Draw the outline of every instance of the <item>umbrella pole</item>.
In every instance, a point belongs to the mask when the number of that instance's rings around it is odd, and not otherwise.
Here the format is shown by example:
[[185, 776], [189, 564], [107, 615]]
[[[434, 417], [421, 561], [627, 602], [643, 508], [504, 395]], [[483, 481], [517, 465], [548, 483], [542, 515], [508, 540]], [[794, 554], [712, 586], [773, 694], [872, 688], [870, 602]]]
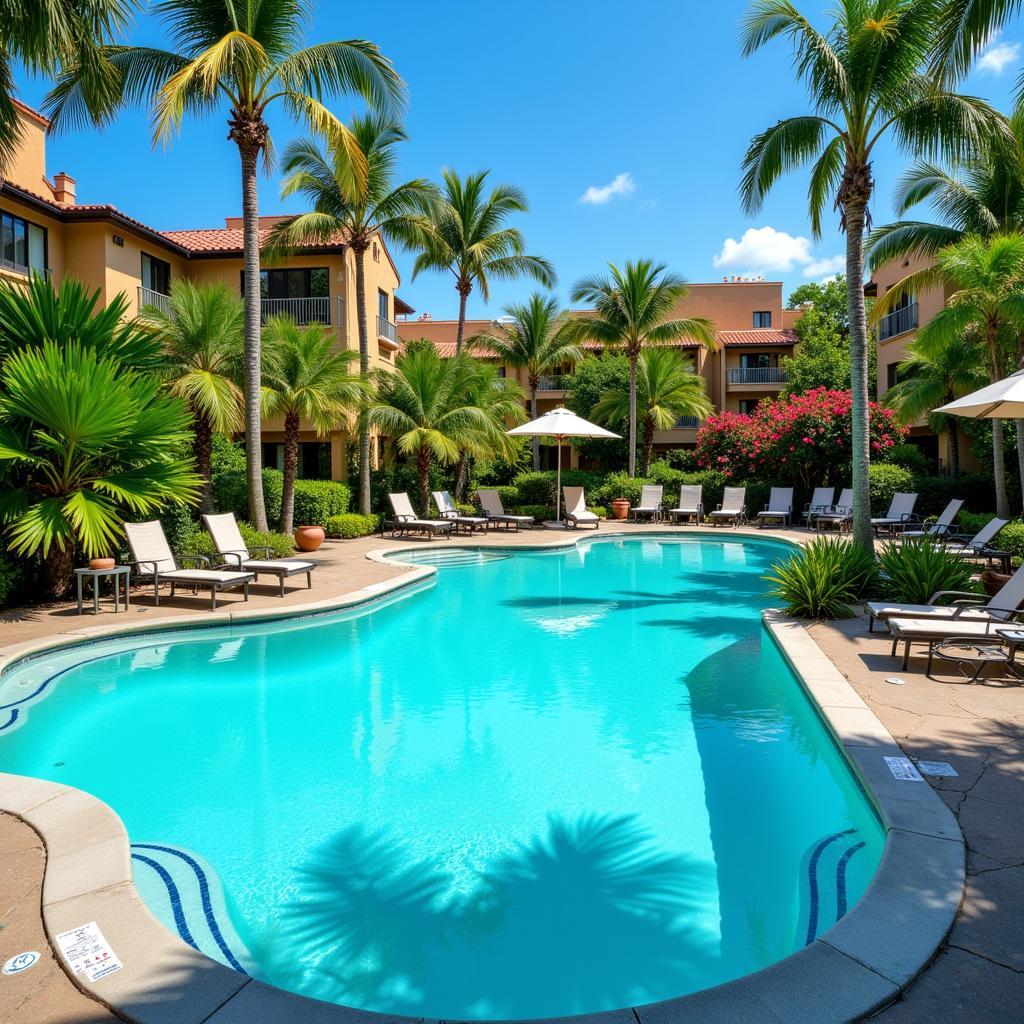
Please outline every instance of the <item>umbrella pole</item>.
[[561, 436], [556, 436], [557, 447], [556, 494], [556, 522], [561, 523], [561, 507], [560, 503], [561, 495], [560, 480], [561, 458], [561, 444], [562, 440]]

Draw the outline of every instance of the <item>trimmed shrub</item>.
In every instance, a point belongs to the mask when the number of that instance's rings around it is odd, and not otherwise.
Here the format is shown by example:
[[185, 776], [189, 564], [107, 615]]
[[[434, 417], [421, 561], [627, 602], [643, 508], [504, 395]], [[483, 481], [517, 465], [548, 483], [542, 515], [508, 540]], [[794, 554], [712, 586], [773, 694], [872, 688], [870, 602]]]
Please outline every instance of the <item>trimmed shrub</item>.
[[328, 519], [325, 525], [325, 531], [328, 537], [335, 538], [352, 539], [370, 535], [376, 533], [380, 526], [380, 517], [374, 514], [368, 515], [363, 515], [356, 513], [346, 513], [332, 516]]
[[977, 513], [961, 511], [957, 521], [956, 532], [971, 537], [978, 533], [984, 526], [994, 518], [993, 513]]
[[872, 515], [881, 517], [888, 511], [894, 494], [898, 492], [912, 492], [916, 490], [915, 479], [911, 472], [899, 466], [886, 463], [872, 463], [869, 467], [869, 483]]
[[850, 605], [871, 593], [877, 577], [877, 570], [873, 554], [861, 546], [840, 538], [820, 536], [781, 563], [776, 563], [764, 578], [772, 585], [770, 593], [784, 601], [786, 613], [803, 618], [832, 619], [852, 616]]
[[[554, 504], [556, 480], [556, 472], [548, 470], [518, 474], [513, 483], [518, 492], [518, 500], [524, 504]], [[603, 478], [601, 474], [578, 470], [563, 469], [561, 476], [562, 486], [582, 486], [586, 489], [587, 497], [601, 485]]]
[[930, 469], [934, 469], [934, 464], [929, 461], [918, 446], [910, 443], [895, 444], [886, 454], [885, 459], [886, 463], [902, 467], [917, 475], [927, 475]]
[[997, 537], [994, 545], [1000, 549], [1008, 550], [1015, 559], [1024, 559], [1024, 521], [1016, 520], [1007, 524]]
[[473, 514], [477, 514], [481, 508], [477, 495], [479, 489], [489, 489], [496, 490], [501, 498], [502, 506], [507, 512], [518, 505], [520, 501], [518, 488], [512, 485], [501, 485], [495, 486], [482, 483], [474, 482], [467, 491], [467, 496], [473, 504]]
[[[554, 505], [550, 506], [542, 504], [523, 504], [515, 507], [515, 511], [511, 514], [532, 516], [536, 522], [542, 522], [553, 519], [555, 514]], [[506, 512], [508, 512], [508, 506], [506, 506]]]
[[13, 559], [5, 553], [0, 552], [0, 608], [8, 607], [13, 603], [25, 583], [26, 577], [26, 568], [24, 563]]
[[892, 542], [884, 545], [878, 557], [881, 590], [887, 600], [903, 603], [923, 604], [927, 602], [935, 592], [951, 590], [977, 592], [978, 588], [971, 578], [976, 569], [970, 562], [945, 552], [942, 547], [924, 539], [913, 539], [900, 542]]
[[[965, 508], [977, 511], [993, 510], [995, 506], [994, 484], [991, 476], [983, 474], [962, 474], [955, 478], [947, 476], [916, 476], [912, 489], [919, 493], [917, 511], [923, 516], [939, 514], [950, 500], [957, 498], [965, 500]], [[963, 521], [963, 511], [960, 517]]]
[[296, 526], [307, 525], [315, 525], [324, 526], [331, 517], [339, 516], [348, 512], [352, 493], [347, 485], [339, 482], [323, 480], [297, 480], [295, 486], [294, 513], [293, 520]]
[[[232, 512], [240, 519], [248, 516], [248, 496], [245, 469], [231, 469], [212, 475], [212, 485], [214, 505], [218, 512]], [[262, 471], [264, 498], [268, 523], [275, 524], [280, 523], [283, 482], [283, 474], [276, 469], [266, 468]]]
[[161, 522], [170, 547], [175, 552], [183, 552], [183, 546], [192, 535], [198, 532], [202, 532], [202, 527], [194, 517], [195, 511], [179, 505], [170, 505], [162, 509], [159, 516]]
[[[252, 548], [263, 546], [270, 546], [269, 558], [282, 558], [294, 556], [295, 551], [294, 541], [291, 536], [274, 532], [262, 533], [253, 529], [247, 522], [239, 521], [239, 527], [247, 547]], [[205, 530], [198, 530], [183, 541], [178, 555], [204, 555], [217, 562], [219, 558], [210, 535]]]

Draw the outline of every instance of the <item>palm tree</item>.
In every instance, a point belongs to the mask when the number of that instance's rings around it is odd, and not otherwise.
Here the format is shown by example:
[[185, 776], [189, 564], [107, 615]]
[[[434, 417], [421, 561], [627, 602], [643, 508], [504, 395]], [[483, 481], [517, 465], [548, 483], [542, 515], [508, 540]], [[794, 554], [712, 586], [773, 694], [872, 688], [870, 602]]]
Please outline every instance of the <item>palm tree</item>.
[[[466, 341], [470, 350], [485, 351], [494, 355], [499, 362], [512, 368], [525, 370], [530, 391], [530, 407], [531, 419], [538, 418], [537, 395], [541, 376], [564, 365], [573, 363], [582, 358], [582, 351], [576, 343], [568, 339], [565, 332], [566, 318], [559, 310], [556, 300], [534, 292], [527, 304], [512, 304], [504, 308], [505, 320], [494, 325], [494, 330], [473, 336]], [[533, 470], [540, 470], [539, 438], [533, 439]]]
[[261, 475], [260, 413], [261, 354], [260, 349], [261, 306], [257, 166], [261, 155], [268, 164], [274, 155], [266, 111], [275, 100], [281, 101], [288, 112], [350, 151], [354, 175], [364, 180], [368, 169], [352, 134], [321, 102], [328, 94], [357, 93], [376, 109], [390, 110], [404, 102], [404, 85], [376, 45], [360, 39], [301, 46], [303, 31], [312, 13], [312, 0], [261, 0], [260, 4], [235, 0], [161, 0], [154, 10], [164, 20], [176, 50], [168, 51], [149, 47], [107, 46], [102, 51], [102, 74], [90, 63], [77, 63], [60, 76], [46, 104], [56, 124], [106, 123], [124, 102], [151, 102], [154, 116], [154, 142], [165, 141], [180, 131], [185, 114], [207, 113], [227, 103], [229, 138], [238, 148], [242, 169], [244, 332], [244, 384], [249, 514], [253, 527], [264, 532], [267, 527]]
[[456, 353], [462, 352], [467, 300], [474, 287], [478, 287], [484, 300], [489, 300], [489, 283], [492, 278], [509, 279], [529, 276], [545, 287], [554, 287], [556, 275], [550, 263], [541, 257], [526, 255], [524, 238], [518, 229], [504, 226], [510, 214], [526, 212], [528, 207], [525, 195], [519, 188], [506, 184], [498, 184], [487, 195], [486, 184], [489, 170], [468, 175], [463, 181], [454, 170], [444, 168], [442, 196], [431, 212], [430, 222], [421, 239], [422, 251], [414, 263], [413, 279], [424, 270], [451, 272], [459, 298], [459, 315], [456, 339]]
[[504, 421], [493, 408], [481, 407], [476, 397], [474, 380], [480, 372], [477, 362], [464, 354], [448, 359], [440, 357], [432, 346], [420, 346], [397, 358], [395, 372], [380, 374], [377, 398], [369, 404], [366, 414], [369, 422], [393, 440], [399, 452], [415, 458], [418, 478], [419, 502], [423, 515], [429, 511], [429, 474], [434, 461], [444, 465], [454, 465], [462, 451], [478, 452], [507, 443]]
[[792, 43], [796, 75], [806, 84], [812, 112], [785, 119], [753, 138], [744, 160], [741, 194], [747, 213], [759, 211], [768, 192], [784, 173], [813, 160], [808, 195], [813, 236], [821, 236], [822, 213], [828, 202], [841, 210], [841, 226], [846, 234], [846, 284], [851, 347], [852, 447], [855, 539], [865, 547], [873, 546], [869, 507], [868, 342], [863, 285], [864, 235], [873, 188], [872, 163], [878, 143], [890, 138], [902, 149], [957, 162], [1005, 131], [1000, 116], [981, 100], [952, 93], [925, 74], [941, 9], [940, 0], [840, 0], [827, 33], [821, 33], [786, 0], [755, 0], [742, 25], [743, 52], [748, 56], [780, 36]]
[[202, 511], [212, 511], [211, 468], [212, 445], [214, 433], [229, 434], [244, 426], [242, 393], [237, 383], [242, 354], [243, 304], [222, 282], [201, 286], [185, 279], [172, 284], [167, 311], [152, 305], [144, 307], [139, 319], [153, 328], [164, 346], [163, 372], [169, 392], [187, 402], [192, 414], [193, 450], [197, 471], [202, 481]]
[[358, 407], [367, 391], [365, 378], [350, 374], [350, 366], [356, 357], [351, 351], [335, 351], [333, 335], [320, 323], [300, 328], [287, 315], [269, 319], [266, 326], [267, 347], [263, 383], [263, 411], [267, 416], [284, 415], [284, 453], [281, 531], [290, 535], [293, 527], [295, 481], [297, 477], [300, 430], [304, 420], [321, 436], [325, 436]]
[[[268, 242], [270, 250], [288, 251], [312, 241], [327, 242], [342, 233], [354, 256], [356, 275], [356, 297], [359, 340], [360, 372], [367, 378], [371, 369], [365, 279], [365, 255], [376, 237], [411, 246], [422, 221], [422, 212], [433, 200], [437, 189], [424, 179], [416, 179], [395, 185], [395, 145], [407, 137], [403, 129], [387, 116], [370, 115], [353, 120], [352, 133], [368, 169], [365, 178], [355, 174], [349, 147], [328, 144], [325, 154], [313, 140], [299, 140], [287, 146], [282, 163], [287, 176], [282, 185], [282, 197], [300, 193], [310, 202], [314, 210], [282, 222], [272, 230]], [[360, 507], [363, 514], [370, 513], [370, 433], [364, 424], [359, 437]]]
[[948, 416], [936, 413], [934, 409], [983, 386], [989, 382], [983, 351], [976, 341], [965, 336], [957, 336], [933, 350], [914, 344], [908, 348], [906, 357], [899, 365], [901, 379], [886, 393], [886, 402], [897, 410], [900, 420], [908, 425], [926, 417], [934, 433], [948, 432], [950, 452], [950, 472], [953, 477], [958, 476], [960, 463], [958, 429]]
[[718, 344], [714, 326], [704, 318], [669, 318], [679, 302], [689, 293], [685, 278], [668, 272], [664, 264], [655, 264], [652, 260], [627, 261], [623, 270], [609, 263], [609, 277], [594, 276], [582, 279], [573, 288], [571, 297], [574, 302], [585, 302], [594, 306], [594, 316], [571, 320], [567, 336], [577, 342], [592, 341], [606, 348], [620, 349], [628, 357], [630, 368], [629, 401], [628, 473], [631, 477], [636, 475], [638, 361], [645, 345], [664, 345], [691, 339], [711, 350]]
[[[670, 430], [681, 416], [707, 417], [714, 409], [706, 394], [704, 379], [694, 372], [691, 360], [672, 348], [653, 348], [641, 353], [638, 360], [637, 393], [638, 416], [642, 425], [641, 476], [649, 474], [655, 430]], [[612, 390], [604, 393], [592, 412], [597, 421], [611, 425], [628, 421], [630, 408], [629, 392], [625, 390]]]
[[[982, 346], [987, 357], [989, 380], [996, 381], [1006, 373], [1008, 361], [1008, 350], [1013, 340], [1024, 328], [1024, 234], [994, 235], [987, 239], [970, 236], [940, 250], [936, 255], [934, 265], [907, 276], [878, 298], [872, 311], [873, 324], [892, 310], [903, 296], [940, 286], [949, 297], [944, 308], [919, 331], [915, 346], [935, 359], [956, 339], [974, 340]], [[1007, 519], [1009, 514], [1004, 461], [1002, 420], [993, 419], [993, 471], [995, 480], [997, 515]]]

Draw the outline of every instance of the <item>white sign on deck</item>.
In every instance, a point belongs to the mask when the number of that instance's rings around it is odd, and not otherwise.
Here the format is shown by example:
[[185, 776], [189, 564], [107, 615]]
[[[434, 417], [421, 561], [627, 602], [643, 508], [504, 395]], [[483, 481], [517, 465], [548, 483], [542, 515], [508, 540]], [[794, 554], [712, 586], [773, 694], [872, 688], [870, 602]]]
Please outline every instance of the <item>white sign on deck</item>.
[[919, 760], [917, 763], [917, 767], [923, 774], [935, 777], [958, 777], [958, 772], [954, 769], [952, 765], [946, 762]]
[[906, 757], [899, 757], [885, 756], [884, 759], [890, 771], [895, 779], [903, 781], [923, 781], [923, 777], [910, 759]]
[[105, 939], [96, 922], [94, 921], [58, 935], [57, 943], [72, 973], [85, 975], [90, 982], [94, 982], [121, 969], [122, 964]]

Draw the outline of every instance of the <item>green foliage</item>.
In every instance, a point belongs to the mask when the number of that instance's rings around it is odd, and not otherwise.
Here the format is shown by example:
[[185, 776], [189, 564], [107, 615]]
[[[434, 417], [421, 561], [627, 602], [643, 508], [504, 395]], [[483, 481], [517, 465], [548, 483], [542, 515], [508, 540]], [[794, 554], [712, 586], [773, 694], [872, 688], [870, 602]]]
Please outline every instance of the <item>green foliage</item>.
[[350, 507], [351, 491], [347, 485], [339, 482], [322, 480], [306, 480], [302, 479], [295, 482], [294, 522], [297, 526], [312, 525], [324, 526], [329, 518], [347, 513]]
[[217, 434], [212, 437], [211, 460], [211, 470], [214, 475], [235, 471], [245, 472], [246, 464], [244, 446], [239, 442], [234, 442], [223, 435]]
[[724, 474], [716, 470], [683, 471], [674, 469], [661, 459], [651, 463], [650, 474], [646, 477], [631, 478], [624, 472], [607, 474], [598, 485], [587, 491], [587, 498], [608, 507], [615, 498], [625, 497], [634, 505], [638, 504], [644, 484], [662, 484], [664, 488], [664, 501], [673, 503], [667, 506], [674, 508], [681, 484], [692, 485], [699, 484], [703, 486], [702, 498], [705, 509], [710, 510], [720, 503], [726, 481]]
[[872, 553], [864, 547], [841, 538], [818, 537], [785, 560], [775, 564], [764, 578], [772, 585], [770, 593], [784, 601], [786, 613], [802, 618], [829, 619], [849, 617], [852, 613], [849, 605], [867, 596], [874, 586], [877, 571]]
[[1024, 521], [1016, 520], [1007, 524], [997, 537], [996, 546], [1001, 549], [1009, 551], [1016, 561], [1024, 560]]
[[881, 591], [886, 599], [902, 603], [924, 604], [939, 590], [975, 591], [979, 588], [971, 580], [975, 568], [970, 562], [945, 552], [941, 546], [924, 539], [911, 539], [904, 541], [885, 544], [878, 557]]
[[[566, 377], [566, 406], [585, 419], [593, 421], [593, 411], [605, 392], [628, 389], [629, 377], [629, 362], [625, 356], [606, 351], [599, 357], [589, 356], [576, 363], [571, 373]], [[627, 463], [628, 439], [615, 440], [575, 439], [573, 443], [581, 459], [594, 462], [609, 470], [624, 469]]]
[[[239, 520], [238, 524], [244, 541], [250, 549], [263, 546], [270, 547], [269, 558], [286, 558], [295, 555], [294, 539], [290, 535], [273, 532], [263, 533], [252, 528], [247, 522]], [[212, 559], [215, 564], [219, 562], [219, 556], [215, 549], [211, 536], [204, 530], [197, 530], [183, 540], [179, 547], [174, 549], [180, 555], [203, 555]]]
[[[212, 484], [214, 507], [219, 512], [233, 512], [239, 520], [248, 515], [248, 501], [246, 477], [243, 453], [243, 466], [231, 468], [219, 473], [215, 471], [212, 478]], [[264, 467], [262, 477], [265, 505], [268, 522], [276, 523], [280, 521], [283, 475], [279, 470]]]
[[[515, 478], [514, 483], [517, 493], [517, 503], [522, 504], [547, 505], [555, 506], [556, 471], [549, 470], [523, 473]], [[586, 496], [591, 498], [591, 491], [595, 490], [602, 482], [602, 475], [584, 471], [563, 469], [561, 476], [562, 486], [583, 486], [586, 490]]]
[[[543, 522], [554, 518], [555, 510], [553, 505], [535, 504], [522, 504], [515, 507], [514, 511], [509, 514], [532, 516], [536, 522]], [[506, 512], [510, 511], [506, 505]]]
[[324, 528], [328, 537], [350, 539], [371, 535], [377, 532], [380, 527], [380, 518], [377, 514], [365, 515], [354, 513], [348, 513], [331, 516], [327, 521]]
[[202, 532], [203, 528], [196, 519], [191, 509], [181, 506], [169, 505], [160, 514], [160, 520], [164, 528], [164, 532], [172, 551], [182, 551], [182, 546], [195, 532]]
[[869, 468], [870, 503], [872, 515], [883, 516], [889, 508], [894, 494], [898, 492], [912, 492], [916, 491], [914, 475], [902, 467], [886, 463], [872, 463]]
[[496, 490], [501, 498], [502, 506], [507, 512], [520, 504], [520, 496], [519, 489], [513, 485], [491, 485], [477, 481], [469, 488], [469, 496], [474, 503], [474, 514], [478, 513], [480, 508], [477, 496], [478, 490], [482, 487]]
[[0, 609], [11, 606], [17, 599], [24, 587], [27, 574], [25, 561], [13, 559], [4, 552], [0, 550]]
[[908, 470], [915, 475], [925, 475], [930, 467], [929, 461], [918, 446], [911, 443], [896, 444], [886, 453], [884, 462], [898, 466]]
[[[847, 303], [846, 280], [845, 275], [840, 275], [824, 283], [809, 282], [796, 287], [788, 296], [787, 309], [794, 310], [810, 304], [816, 313], [835, 329], [837, 333], [845, 337], [849, 332]], [[804, 332], [799, 319], [794, 329], [803, 340]]]

